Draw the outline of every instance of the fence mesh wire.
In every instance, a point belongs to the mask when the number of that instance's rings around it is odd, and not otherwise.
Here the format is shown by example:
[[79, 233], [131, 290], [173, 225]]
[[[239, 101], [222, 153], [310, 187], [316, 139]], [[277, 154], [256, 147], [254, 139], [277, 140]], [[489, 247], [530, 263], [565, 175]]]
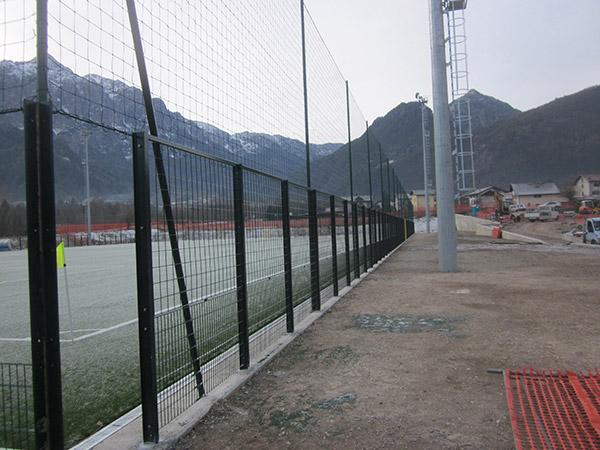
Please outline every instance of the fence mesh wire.
[[[253, 359], [286, 332], [285, 321], [281, 320], [285, 313], [285, 294], [283, 254], [281, 184], [279, 180], [245, 170], [244, 175], [244, 207], [246, 242], [246, 263], [248, 291], [249, 334], [255, 334], [251, 347], [251, 359]], [[262, 330], [274, 321], [278, 322]]]
[[333, 283], [332, 260], [331, 228], [330, 205], [330, 196], [317, 191], [317, 206], [316, 210], [318, 227], [319, 279], [321, 294], [321, 298], [325, 300], [333, 296]]
[[35, 0], [6, 0], [0, 3], [0, 114], [22, 110], [23, 99], [33, 94], [36, 84], [36, 73], [35, 66], [31, 63], [27, 64], [23, 63], [35, 57], [35, 29], [36, 15]]
[[[159, 181], [160, 165], [154, 157], [153, 169], [152, 204], [154, 208], [153, 235], [153, 253], [157, 370], [161, 424], [168, 423], [199, 398], [196, 374], [196, 368], [202, 365], [204, 374], [204, 389], [208, 392], [237, 369], [237, 359], [228, 357], [237, 342], [237, 325], [235, 279], [235, 254], [232, 224], [233, 210], [231, 166], [161, 145], [160, 153], [171, 201], [175, 233], [178, 245], [174, 248], [165, 211], [165, 205]], [[184, 279], [176, 272], [173, 248], [178, 249]]]
[[5, 448], [11, 448], [30, 449], [34, 448], [34, 426], [31, 369], [31, 364], [9, 363], [0, 363], [0, 447]]
[[[152, 237], [158, 384], [161, 426], [171, 421], [200, 397], [198, 374], [207, 393], [239, 369], [232, 162], [254, 170], [244, 170], [244, 209], [251, 360], [255, 358], [285, 332], [285, 313], [280, 179], [291, 180], [289, 191], [294, 317], [296, 325], [311, 313], [311, 283], [304, 103], [301, 12], [305, 13], [306, 77], [311, 188], [317, 188], [319, 287], [324, 301], [332, 296], [334, 278], [342, 289], [365, 270], [365, 227], [360, 210], [349, 205], [345, 230], [343, 200], [350, 200], [350, 155], [353, 166], [354, 200], [391, 211], [411, 209], [405, 195], [397, 202], [394, 193], [403, 191], [392, 169], [387, 174], [387, 155], [372, 131], [367, 142], [365, 119], [308, 10], [301, 10], [298, 0], [229, 2], [213, 0], [203, 2], [146, 0], [135, 2], [158, 135], [174, 145], [159, 145], [173, 220], [170, 234], [163, 193], [158, 182], [155, 155], [150, 151], [152, 194]], [[140, 403], [135, 297], [135, 265], [131, 133], [149, 129], [127, 2], [120, 0], [53, 0], [48, 3], [48, 87], [53, 107], [57, 241], [66, 245], [68, 271], [59, 273], [59, 285], [66, 444], [78, 442]], [[22, 107], [23, 99], [37, 96], [36, 0], [4, 0], [0, 5], [0, 128], [4, 137], [0, 149], [9, 155], [0, 169], [0, 239], [13, 249], [27, 249]], [[25, 307], [2, 323], [3, 334], [24, 340], [1, 346], [9, 361], [30, 361], [26, 338], [12, 323], [26, 323], [28, 312]], [[334, 273], [329, 194], [335, 194], [335, 234], [338, 273]], [[3, 289], [0, 299], [26, 305], [26, 287], [14, 292]], [[19, 256], [20, 272], [14, 279], [26, 278], [25, 253]], [[176, 238], [182, 276], [175, 265], [172, 238]], [[180, 149], [181, 144], [225, 162]], [[31, 389], [26, 382], [18, 391]], [[188, 305], [181, 304], [184, 291]]]

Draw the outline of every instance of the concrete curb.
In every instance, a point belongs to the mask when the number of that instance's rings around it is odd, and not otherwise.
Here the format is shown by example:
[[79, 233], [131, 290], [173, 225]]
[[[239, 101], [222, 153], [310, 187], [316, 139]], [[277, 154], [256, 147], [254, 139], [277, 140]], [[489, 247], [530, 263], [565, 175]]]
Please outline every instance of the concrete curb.
[[[456, 223], [458, 231], [469, 232], [474, 232], [476, 235], [488, 237], [492, 237], [492, 228], [500, 225], [500, 223], [488, 220], [457, 214], [455, 215]], [[516, 233], [508, 231], [502, 230], [502, 237], [511, 240], [532, 244], [547, 244], [545, 241]]]
[[158, 450], [171, 448], [178, 440], [186, 434], [209, 412], [213, 405], [219, 401], [224, 400], [249, 380], [295, 339], [335, 305], [339, 300], [350, 292], [405, 244], [410, 241], [409, 237], [359, 278], [352, 281], [350, 286], [342, 288], [337, 297], [332, 297], [323, 304], [320, 311], [312, 312], [302, 321], [296, 325], [294, 333], [284, 335], [258, 356], [258, 362], [245, 371], [238, 371], [226, 381], [210, 392], [170, 423], [161, 429], [159, 444], [151, 445], [142, 443], [141, 405], [135, 408], [75, 446], [71, 450], [112, 449], [149, 449]]

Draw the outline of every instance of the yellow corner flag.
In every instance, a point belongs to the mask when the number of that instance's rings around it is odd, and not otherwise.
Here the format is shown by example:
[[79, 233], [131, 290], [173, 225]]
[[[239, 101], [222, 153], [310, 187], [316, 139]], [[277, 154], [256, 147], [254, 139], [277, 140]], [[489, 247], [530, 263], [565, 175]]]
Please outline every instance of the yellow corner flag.
[[63, 268], [66, 266], [65, 262], [64, 243], [62, 242], [57, 246], [56, 253], [56, 258], [57, 268]]

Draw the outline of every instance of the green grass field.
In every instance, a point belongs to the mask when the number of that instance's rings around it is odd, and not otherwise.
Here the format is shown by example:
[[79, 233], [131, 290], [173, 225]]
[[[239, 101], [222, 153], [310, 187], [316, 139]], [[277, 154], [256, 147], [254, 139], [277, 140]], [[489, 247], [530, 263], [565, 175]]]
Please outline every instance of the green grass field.
[[[64, 270], [58, 272], [60, 302], [61, 348], [65, 419], [65, 431], [69, 445], [80, 441], [136, 406], [140, 403], [135, 262], [135, 244], [66, 248], [68, 284], [72, 315], [72, 331], [68, 313]], [[202, 364], [207, 363], [237, 343], [237, 330], [234, 247], [231, 239], [181, 240], [181, 246], [189, 298]], [[157, 242], [153, 244], [158, 369], [159, 390], [190, 374], [189, 350], [167, 242]], [[30, 363], [30, 357], [27, 267], [27, 252], [0, 252], [0, 302], [3, 312], [0, 316], [0, 362]], [[283, 252], [280, 237], [262, 237], [247, 236], [246, 244], [250, 331], [254, 332], [284, 314]], [[292, 236], [292, 257], [294, 302], [296, 306], [310, 298], [310, 276], [308, 236]], [[321, 286], [324, 290], [333, 280], [331, 268], [331, 241], [328, 234], [319, 237]], [[338, 234], [338, 278], [342, 278], [345, 271], [344, 236]], [[204, 380], [208, 390], [220, 380]]]

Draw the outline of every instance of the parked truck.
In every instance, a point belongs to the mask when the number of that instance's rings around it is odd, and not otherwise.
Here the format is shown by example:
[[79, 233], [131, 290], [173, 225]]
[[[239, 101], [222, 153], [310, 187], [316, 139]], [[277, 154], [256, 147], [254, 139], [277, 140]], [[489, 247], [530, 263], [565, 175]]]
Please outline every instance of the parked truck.
[[586, 219], [586, 221], [583, 232], [583, 243], [600, 244], [600, 217], [596, 217], [594, 218], [590, 218]]

